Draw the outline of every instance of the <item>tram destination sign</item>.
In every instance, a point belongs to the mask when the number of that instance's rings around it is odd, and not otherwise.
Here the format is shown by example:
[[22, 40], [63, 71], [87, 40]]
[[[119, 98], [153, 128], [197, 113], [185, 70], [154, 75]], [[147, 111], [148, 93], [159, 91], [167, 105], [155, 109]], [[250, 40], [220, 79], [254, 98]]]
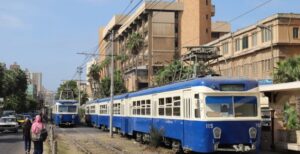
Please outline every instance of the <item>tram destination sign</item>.
[[244, 91], [244, 89], [245, 85], [243, 84], [221, 84], [220, 86], [220, 90], [223, 91]]

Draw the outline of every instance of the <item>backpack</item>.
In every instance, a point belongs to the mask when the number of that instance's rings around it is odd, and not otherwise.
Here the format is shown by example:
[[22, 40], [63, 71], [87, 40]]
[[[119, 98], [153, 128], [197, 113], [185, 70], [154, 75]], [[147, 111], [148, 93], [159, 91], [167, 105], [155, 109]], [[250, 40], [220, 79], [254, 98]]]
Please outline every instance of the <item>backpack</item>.
[[46, 129], [44, 128], [43, 128], [40, 133], [36, 134], [35, 133], [31, 133], [31, 140], [34, 141], [43, 141], [44, 142], [47, 138], [48, 134]]
[[48, 134], [46, 129], [44, 129], [46, 128], [42, 129], [40, 136], [40, 140], [44, 142], [47, 138]]

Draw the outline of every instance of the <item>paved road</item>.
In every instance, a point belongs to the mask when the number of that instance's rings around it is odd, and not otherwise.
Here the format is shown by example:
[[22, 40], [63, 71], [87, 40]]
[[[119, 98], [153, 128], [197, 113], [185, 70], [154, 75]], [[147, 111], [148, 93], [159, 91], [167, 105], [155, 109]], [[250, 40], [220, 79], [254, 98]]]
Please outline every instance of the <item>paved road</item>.
[[16, 135], [16, 133], [3, 132], [5, 133], [0, 133], [0, 153], [3, 154], [20, 154], [25, 153], [24, 150], [24, 143], [22, 137], [22, 132], [19, 131]]

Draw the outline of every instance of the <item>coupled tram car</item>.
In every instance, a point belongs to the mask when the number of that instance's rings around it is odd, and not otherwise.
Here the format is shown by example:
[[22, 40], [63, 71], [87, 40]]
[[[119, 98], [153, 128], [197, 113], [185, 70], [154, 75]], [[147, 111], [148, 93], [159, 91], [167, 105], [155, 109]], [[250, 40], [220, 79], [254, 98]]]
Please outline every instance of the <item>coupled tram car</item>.
[[80, 122], [80, 121], [78, 113], [79, 103], [75, 100], [59, 100], [52, 106], [51, 110], [52, 116], [51, 114], [51, 119], [54, 124], [58, 126], [64, 125], [69, 126], [75, 126], [79, 124]]
[[[150, 128], [156, 128], [163, 131], [163, 140], [166, 145], [169, 145], [176, 150], [181, 148], [186, 151], [203, 152], [230, 151], [242, 152], [253, 151], [257, 149], [260, 142], [261, 126], [259, 95], [257, 82], [252, 80], [243, 80], [227, 79], [219, 77], [204, 77], [180, 82], [121, 95], [115, 97], [113, 107], [113, 130], [128, 135], [135, 137], [138, 141], [142, 141], [146, 142], [150, 140]], [[110, 98], [104, 98], [98, 99], [86, 105], [86, 116], [90, 117], [89, 121], [93, 126], [101, 128], [109, 128]]]

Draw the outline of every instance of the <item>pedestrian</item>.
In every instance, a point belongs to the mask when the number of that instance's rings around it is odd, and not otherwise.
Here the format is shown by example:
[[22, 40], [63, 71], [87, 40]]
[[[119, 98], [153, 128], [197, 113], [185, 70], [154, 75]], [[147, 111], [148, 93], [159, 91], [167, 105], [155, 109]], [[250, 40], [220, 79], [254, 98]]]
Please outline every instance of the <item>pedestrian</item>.
[[43, 140], [41, 138], [42, 130], [45, 129], [45, 125], [43, 124], [41, 120], [41, 116], [39, 115], [37, 115], [34, 122], [33, 122], [31, 130], [31, 134], [32, 140], [34, 144], [34, 153], [32, 154], [42, 154], [43, 152]]
[[31, 138], [30, 133], [32, 124], [30, 120], [27, 118], [26, 117], [23, 127], [23, 137], [25, 144], [25, 153], [28, 154], [30, 153], [31, 145]]

